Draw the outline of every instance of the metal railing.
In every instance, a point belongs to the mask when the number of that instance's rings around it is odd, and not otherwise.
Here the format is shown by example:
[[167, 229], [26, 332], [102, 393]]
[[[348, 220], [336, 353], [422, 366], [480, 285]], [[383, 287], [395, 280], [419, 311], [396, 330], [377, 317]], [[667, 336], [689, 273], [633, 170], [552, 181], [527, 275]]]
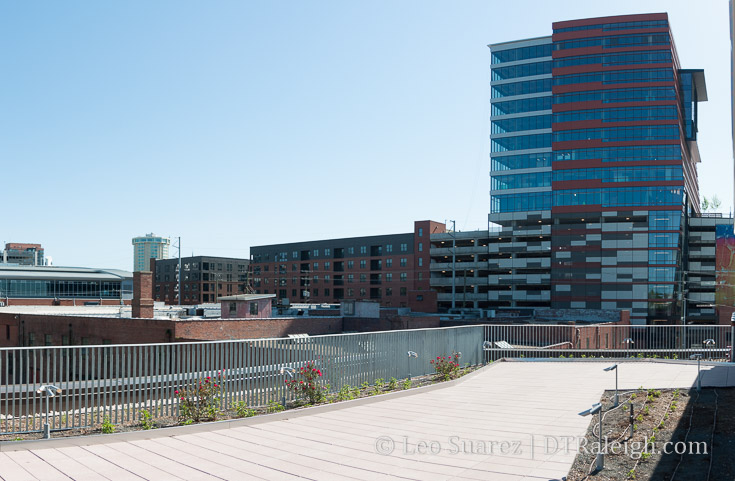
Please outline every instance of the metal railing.
[[601, 357], [610, 358], [642, 357], [668, 359], [688, 359], [691, 354], [703, 354], [703, 359], [716, 360], [729, 360], [731, 341], [731, 327], [722, 325], [647, 326], [599, 324], [595, 325], [485, 325], [485, 350], [489, 360], [496, 360], [504, 357], [517, 358]]
[[[102, 423], [105, 419], [114, 424], [138, 421], [144, 409], [154, 417], [177, 417], [180, 399], [174, 392], [207, 377], [222, 379], [222, 408], [231, 408], [241, 402], [251, 408], [293, 399], [284, 382], [283, 367], [299, 368], [307, 362], [314, 362], [323, 373], [322, 381], [334, 392], [346, 385], [353, 386], [391, 378], [402, 379], [434, 372], [429, 360], [461, 351], [461, 363], [475, 365], [503, 358], [656, 357], [664, 359], [688, 359], [691, 354], [703, 354], [703, 359], [728, 360], [731, 342], [729, 326], [626, 326], [602, 324], [580, 326], [566, 325], [484, 325], [306, 337], [158, 344], [0, 348], [0, 434], [41, 432], [45, 423], [54, 431], [83, 428]], [[48, 383], [60, 388], [62, 392], [49, 399], [37, 390]], [[417, 353], [417, 357], [407, 356], [408, 351]]]
[[[0, 434], [41, 432], [45, 423], [54, 431], [82, 428], [108, 421], [117, 424], [139, 420], [143, 409], [154, 417], [177, 416], [180, 399], [173, 391], [193, 384], [208, 376], [222, 380], [222, 407], [231, 408], [241, 401], [251, 408], [293, 398], [284, 383], [283, 367], [299, 368], [307, 362], [314, 362], [323, 373], [322, 379], [334, 392], [345, 385], [357, 386], [365, 382], [372, 384], [376, 379], [403, 378], [433, 373], [429, 359], [462, 351], [462, 363], [479, 364], [483, 362], [482, 344], [483, 326], [460, 327], [287, 338], [161, 344], [0, 348]], [[46, 383], [61, 388], [61, 393], [49, 399], [37, 389]], [[418, 357], [410, 358], [407, 351], [417, 352]]]

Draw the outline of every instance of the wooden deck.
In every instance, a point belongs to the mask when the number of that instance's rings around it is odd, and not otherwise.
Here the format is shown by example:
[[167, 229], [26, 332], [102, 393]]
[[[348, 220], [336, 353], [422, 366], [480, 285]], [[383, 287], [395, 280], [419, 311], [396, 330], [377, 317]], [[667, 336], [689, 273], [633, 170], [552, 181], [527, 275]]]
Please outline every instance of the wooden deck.
[[[614, 389], [615, 373], [601, 370], [613, 362], [572, 362], [502, 362], [489, 367], [449, 387], [400, 396], [384, 395], [367, 404], [331, 407], [289, 418], [287, 414], [271, 421], [243, 424], [196, 426], [200, 432], [175, 431], [145, 432], [150, 439], [135, 439], [125, 433], [72, 442], [65, 439], [27, 443], [6, 443], [0, 447], [0, 479], [5, 480], [188, 480], [286, 480], [297, 479], [324, 480], [480, 480], [507, 481], [560, 479], [567, 474], [577, 450], [549, 451], [549, 441], [584, 435], [590, 419], [576, 414], [598, 401], [604, 389]], [[655, 362], [619, 362], [620, 390], [642, 387], [650, 388], [691, 387], [696, 381], [697, 363]], [[703, 366], [703, 386], [731, 386], [735, 384], [735, 367], [722, 363], [717, 366]]]

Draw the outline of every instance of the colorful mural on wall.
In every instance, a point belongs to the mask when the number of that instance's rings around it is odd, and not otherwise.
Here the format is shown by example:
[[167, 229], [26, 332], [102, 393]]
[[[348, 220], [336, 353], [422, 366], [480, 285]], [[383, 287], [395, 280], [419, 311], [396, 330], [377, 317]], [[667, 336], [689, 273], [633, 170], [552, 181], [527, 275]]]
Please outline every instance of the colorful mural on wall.
[[735, 235], [732, 224], [720, 224], [716, 226], [716, 288], [715, 301], [718, 307], [731, 306], [735, 306]]

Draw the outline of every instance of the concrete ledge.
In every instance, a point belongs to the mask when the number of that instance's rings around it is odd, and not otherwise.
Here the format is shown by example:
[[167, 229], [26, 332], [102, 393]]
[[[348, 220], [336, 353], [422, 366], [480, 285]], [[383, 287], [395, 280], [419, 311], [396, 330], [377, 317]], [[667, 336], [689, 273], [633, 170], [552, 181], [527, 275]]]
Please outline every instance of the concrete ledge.
[[44, 440], [12, 441], [0, 442], [0, 452], [20, 451], [78, 446], [85, 446], [121, 442], [145, 440], [248, 426], [253, 426], [274, 421], [280, 421], [329, 412], [394, 399], [426, 393], [455, 386], [464, 382], [493, 367], [498, 362], [493, 362], [457, 379], [415, 388], [356, 399], [303, 408], [292, 409], [277, 413], [259, 415], [247, 418], [243, 418], [156, 429], [107, 434], [82, 435]]

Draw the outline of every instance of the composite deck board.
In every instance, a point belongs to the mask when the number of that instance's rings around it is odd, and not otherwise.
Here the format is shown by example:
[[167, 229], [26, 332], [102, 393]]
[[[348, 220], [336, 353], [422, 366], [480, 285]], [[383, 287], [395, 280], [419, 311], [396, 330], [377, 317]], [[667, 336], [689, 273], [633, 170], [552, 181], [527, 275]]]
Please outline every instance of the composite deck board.
[[[577, 451], [544, 452], [546, 437], [584, 435], [591, 420], [577, 415], [615, 386], [615, 374], [601, 371], [608, 365], [617, 362], [620, 392], [639, 388], [691, 388], [697, 381], [696, 363], [614, 361], [599, 362], [500, 362], [453, 386], [441, 390], [421, 391], [406, 397], [375, 397], [375, 402], [252, 425], [196, 433], [153, 436], [147, 440], [117, 441], [114, 435], [98, 444], [81, 447], [36, 448], [26, 451], [0, 452], [0, 477], [4, 481], [61, 479], [200, 480], [204, 481], [256, 479], [274, 481], [291, 480], [338, 481], [408, 480], [433, 481], [536, 481], [560, 479], [567, 474]], [[518, 452], [512, 454], [481, 451], [453, 453], [448, 450], [452, 435], [461, 443], [516, 441]], [[702, 385], [731, 386], [735, 383], [735, 367], [702, 365]], [[394, 441], [394, 450], [389, 456], [376, 452], [376, 439], [386, 435]], [[416, 450], [420, 442], [439, 441], [439, 452], [419, 454]]]

